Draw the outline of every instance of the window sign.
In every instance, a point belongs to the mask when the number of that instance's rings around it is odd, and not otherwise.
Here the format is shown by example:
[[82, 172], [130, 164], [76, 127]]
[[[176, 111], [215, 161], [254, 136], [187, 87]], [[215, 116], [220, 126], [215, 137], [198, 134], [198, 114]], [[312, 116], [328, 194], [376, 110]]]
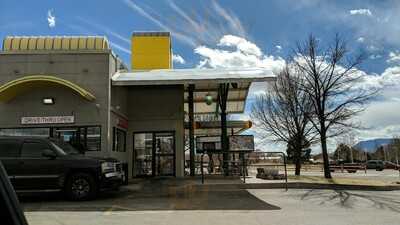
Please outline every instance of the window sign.
[[229, 143], [230, 151], [254, 151], [254, 136], [252, 135], [232, 135], [234, 136], [229, 136]]
[[[217, 153], [222, 151], [221, 142], [221, 136], [198, 136], [200, 137], [196, 137], [196, 153], [199, 154], [206, 152], [213, 152]], [[229, 140], [229, 151], [254, 151], [254, 136], [252, 135], [231, 135], [233, 136], [228, 136]]]

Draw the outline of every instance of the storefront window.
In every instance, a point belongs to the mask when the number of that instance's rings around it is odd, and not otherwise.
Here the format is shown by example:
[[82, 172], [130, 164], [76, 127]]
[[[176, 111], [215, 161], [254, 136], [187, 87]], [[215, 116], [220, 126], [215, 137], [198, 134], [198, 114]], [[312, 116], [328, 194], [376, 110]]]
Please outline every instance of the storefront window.
[[87, 132], [86, 139], [86, 150], [89, 151], [100, 151], [101, 149], [101, 131], [100, 127], [87, 127], [86, 134]]
[[118, 128], [114, 127], [113, 130], [113, 151], [121, 152], [125, 152], [126, 150], [126, 132]]
[[0, 129], [0, 136], [27, 136], [42, 137], [46, 137], [44, 138], [50, 137], [50, 129], [48, 128], [8, 128], [4, 129]]
[[82, 152], [87, 151], [101, 151], [101, 126], [87, 127], [52, 127], [30, 128], [0, 128], [0, 136], [26, 136], [41, 137], [46, 138], [51, 137], [59, 139], [64, 141], [70, 144], [78, 150]]

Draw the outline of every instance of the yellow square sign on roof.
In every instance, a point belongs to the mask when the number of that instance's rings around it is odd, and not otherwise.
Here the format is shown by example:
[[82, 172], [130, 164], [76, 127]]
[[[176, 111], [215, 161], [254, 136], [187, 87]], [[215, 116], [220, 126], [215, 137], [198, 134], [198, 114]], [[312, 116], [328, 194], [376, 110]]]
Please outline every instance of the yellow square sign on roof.
[[169, 32], [136, 32], [132, 34], [131, 47], [131, 62], [132, 70], [139, 70], [162, 69], [171, 69], [171, 57], [171, 41]]

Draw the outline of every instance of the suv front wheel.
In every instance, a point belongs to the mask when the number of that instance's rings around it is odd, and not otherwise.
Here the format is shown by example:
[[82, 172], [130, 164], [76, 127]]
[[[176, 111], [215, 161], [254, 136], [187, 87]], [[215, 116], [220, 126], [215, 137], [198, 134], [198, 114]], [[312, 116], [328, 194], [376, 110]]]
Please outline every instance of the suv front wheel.
[[95, 180], [92, 175], [85, 173], [76, 173], [71, 175], [67, 181], [65, 188], [65, 191], [68, 198], [72, 200], [87, 200], [92, 199], [96, 196], [97, 192], [97, 186]]

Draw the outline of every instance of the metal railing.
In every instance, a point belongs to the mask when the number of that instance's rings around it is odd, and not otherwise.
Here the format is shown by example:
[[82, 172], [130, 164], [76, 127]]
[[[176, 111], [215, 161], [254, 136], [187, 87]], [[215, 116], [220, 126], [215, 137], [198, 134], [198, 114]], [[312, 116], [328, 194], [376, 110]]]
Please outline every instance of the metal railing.
[[[282, 152], [258, 152], [260, 153], [254, 152], [251, 153], [247, 152], [227, 152], [229, 160], [223, 161], [222, 159], [220, 164], [214, 168], [218, 172], [222, 175], [227, 175], [225, 174], [231, 175], [236, 173], [236, 175], [239, 170], [239, 174], [242, 179], [243, 183], [246, 183], [246, 177], [249, 173], [249, 167], [284, 167], [284, 171], [285, 189], [288, 190], [287, 166], [287, 162], [286, 155]], [[250, 158], [248, 157], [250, 154], [254, 157], [255, 156], [261, 159], [263, 158], [256, 155], [280, 155], [282, 163], [264, 164], [256, 163], [258, 164], [253, 165], [249, 162]], [[211, 157], [217, 155], [217, 158], [220, 159], [223, 153], [210, 153], [204, 152], [201, 156], [200, 161], [200, 165], [201, 181], [203, 185], [205, 183], [204, 162], [204, 155], [211, 155]], [[209, 158], [209, 164], [212, 159]], [[239, 156], [238, 158], [234, 157], [237, 155]], [[225, 169], [223, 165], [227, 165]]]

